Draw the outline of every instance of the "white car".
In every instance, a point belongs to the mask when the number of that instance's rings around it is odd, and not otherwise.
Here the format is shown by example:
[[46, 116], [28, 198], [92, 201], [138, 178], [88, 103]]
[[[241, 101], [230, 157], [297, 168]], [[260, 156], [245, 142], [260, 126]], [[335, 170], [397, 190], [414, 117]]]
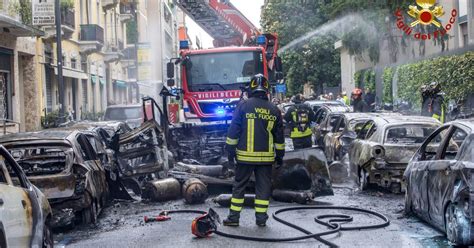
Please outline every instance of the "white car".
[[8, 151], [2, 146], [0, 146], [0, 247], [53, 247], [53, 236], [49, 222], [51, 218], [51, 208], [45, 195], [28, 180], [21, 168], [15, 161]]

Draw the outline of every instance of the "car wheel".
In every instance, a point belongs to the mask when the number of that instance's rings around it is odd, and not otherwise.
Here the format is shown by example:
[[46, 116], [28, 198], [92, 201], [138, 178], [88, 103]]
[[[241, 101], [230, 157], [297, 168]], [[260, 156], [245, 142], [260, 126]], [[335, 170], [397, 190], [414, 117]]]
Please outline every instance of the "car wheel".
[[359, 166], [359, 174], [358, 179], [359, 188], [362, 192], [362, 190], [367, 190], [368, 186], [368, 175], [367, 171], [363, 168], [360, 168]]
[[82, 220], [83, 224], [88, 224], [92, 223], [93, 224], [97, 222], [97, 205], [94, 200], [93, 200], [91, 204], [88, 208], [85, 208], [82, 212]]
[[447, 237], [450, 242], [454, 245], [458, 246], [462, 246], [471, 244], [470, 239], [471, 227], [471, 223], [469, 219], [463, 212], [462, 207], [457, 204], [450, 203], [446, 209], [445, 216], [445, 228]]
[[45, 248], [52, 248], [54, 245], [53, 233], [50, 225], [49, 220], [47, 220], [44, 225], [43, 230], [43, 242], [42, 247]]
[[407, 189], [405, 191], [405, 198], [404, 211], [405, 215], [410, 215], [412, 212], [412, 205], [411, 196], [409, 194], [409, 187], [407, 183]]

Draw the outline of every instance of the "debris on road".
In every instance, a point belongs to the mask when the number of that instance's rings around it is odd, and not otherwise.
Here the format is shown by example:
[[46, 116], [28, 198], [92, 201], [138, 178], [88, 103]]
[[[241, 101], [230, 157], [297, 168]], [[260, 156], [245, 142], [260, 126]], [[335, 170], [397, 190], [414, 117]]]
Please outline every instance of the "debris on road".
[[191, 204], [203, 203], [207, 198], [208, 197], [208, 193], [207, 186], [200, 180], [196, 178], [192, 178], [190, 179], [189, 179], [183, 184], [182, 189], [182, 195], [186, 202], [186, 203]]
[[181, 196], [181, 186], [178, 180], [171, 178], [167, 178], [165, 179], [159, 179], [147, 182], [144, 187], [144, 191], [142, 195], [143, 199], [148, 199], [152, 201], [166, 201], [176, 199]]

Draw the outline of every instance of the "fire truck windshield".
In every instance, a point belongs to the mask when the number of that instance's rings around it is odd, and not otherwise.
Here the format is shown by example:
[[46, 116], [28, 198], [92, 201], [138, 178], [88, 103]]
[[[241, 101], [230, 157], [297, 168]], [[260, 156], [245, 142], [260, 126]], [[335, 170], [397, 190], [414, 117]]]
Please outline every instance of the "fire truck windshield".
[[249, 83], [252, 76], [259, 73], [263, 73], [263, 58], [261, 52], [251, 51], [244, 51], [242, 52], [230, 52], [220, 53], [198, 54], [190, 55], [188, 60], [185, 65], [186, 71], [186, 79], [188, 90], [195, 92], [202, 91], [238, 90], [243, 85]]

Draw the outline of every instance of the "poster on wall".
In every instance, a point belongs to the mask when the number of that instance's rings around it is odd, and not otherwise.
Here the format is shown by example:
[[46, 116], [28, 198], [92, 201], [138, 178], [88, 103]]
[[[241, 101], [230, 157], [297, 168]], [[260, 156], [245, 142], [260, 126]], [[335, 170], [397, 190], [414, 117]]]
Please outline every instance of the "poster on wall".
[[55, 25], [55, 5], [54, 0], [32, 0], [32, 23], [33, 25], [42, 26]]

